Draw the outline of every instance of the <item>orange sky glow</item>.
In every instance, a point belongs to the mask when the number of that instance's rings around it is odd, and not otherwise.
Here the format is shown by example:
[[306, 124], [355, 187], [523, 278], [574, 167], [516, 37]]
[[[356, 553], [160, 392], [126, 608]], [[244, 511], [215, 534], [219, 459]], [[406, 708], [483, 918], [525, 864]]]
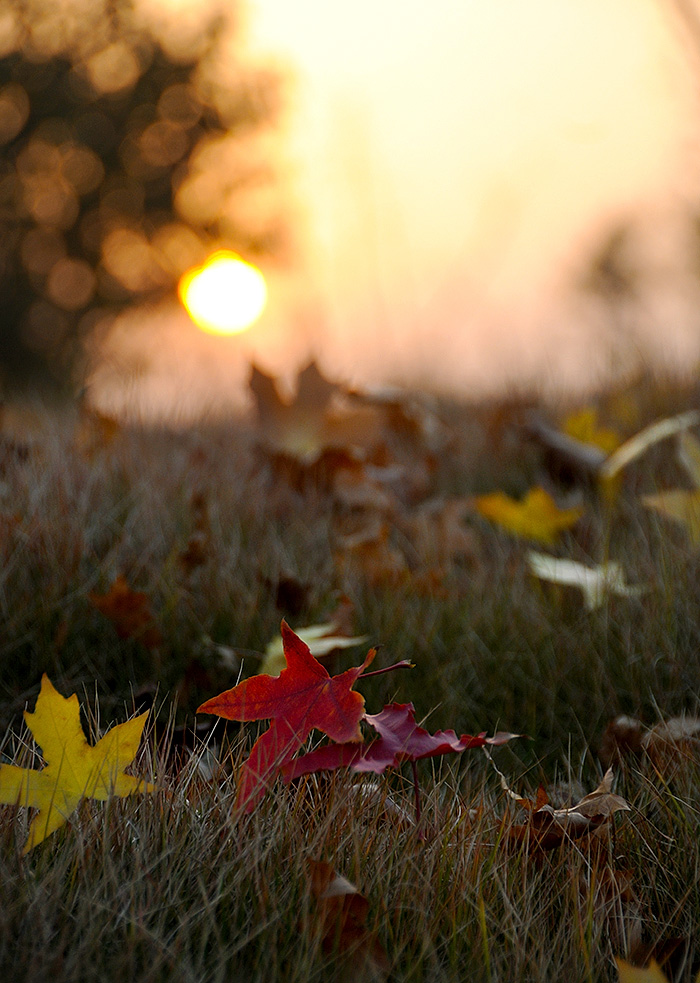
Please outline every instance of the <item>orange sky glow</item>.
[[[293, 269], [268, 275], [269, 305], [260, 321], [236, 339], [195, 338], [180, 324], [185, 362], [221, 373], [222, 358], [243, 378], [245, 360], [255, 358], [266, 370], [290, 374], [313, 353], [331, 374], [354, 381], [424, 381], [465, 392], [485, 390], [512, 380], [557, 376], [563, 385], [575, 385], [597, 369], [585, 325], [578, 324], [567, 301], [567, 286], [608, 227], [630, 215], [642, 215], [653, 227], [697, 199], [696, 75], [680, 29], [662, 0], [464, 0], [357, 0], [351, 7], [315, 0], [248, 0], [245, 30], [253, 53], [288, 66], [293, 76], [285, 152], [288, 181], [296, 201], [298, 252]], [[698, 339], [680, 330], [679, 351], [687, 354]], [[162, 364], [158, 372], [162, 388], [178, 368]], [[675, 248], [672, 235], [659, 252]]]

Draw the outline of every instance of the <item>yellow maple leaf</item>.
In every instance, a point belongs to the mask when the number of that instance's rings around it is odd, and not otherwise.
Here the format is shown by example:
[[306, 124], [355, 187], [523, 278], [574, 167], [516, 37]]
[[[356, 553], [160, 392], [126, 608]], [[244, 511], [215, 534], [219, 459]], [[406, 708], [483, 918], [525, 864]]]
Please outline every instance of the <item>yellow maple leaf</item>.
[[501, 491], [476, 497], [474, 501], [476, 509], [480, 514], [516, 535], [545, 544], [553, 544], [561, 533], [573, 526], [582, 516], [583, 508], [578, 506], [566, 509], [559, 508], [550, 494], [540, 486], [529, 490], [525, 497], [519, 501], [511, 498]]
[[668, 983], [667, 978], [662, 970], [656, 961], [652, 959], [646, 968], [633, 966], [625, 960], [620, 958], [616, 958], [616, 962], [619, 976], [619, 983]]
[[81, 728], [79, 703], [76, 693], [66, 698], [59, 693], [44, 673], [34, 712], [24, 711], [25, 721], [41, 750], [46, 764], [40, 771], [7, 764], [0, 765], [0, 803], [22, 806], [39, 810], [30, 824], [28, 839], [23, 850], [25, 854], [60, 827], [76, 809], [84, 797], [105, 801], [111, 796], [126, 796], [139, 791], [150, 791], [153, 787], [138, 778], [124, 774], [124, 770], [133, 760], [139, 745], [148, 712], [142, 714], [113, 728], [93, 746], [89, 745]]
[[598, 426], [598, 411], [593, 407], [586, 407], [577, 412], [571, 414], [564, 420], [563, 431], [569, 436], [580, 442], [596, 446], [607, 454], [614, 452], [620, 444], [620, 437], [614, 430]]

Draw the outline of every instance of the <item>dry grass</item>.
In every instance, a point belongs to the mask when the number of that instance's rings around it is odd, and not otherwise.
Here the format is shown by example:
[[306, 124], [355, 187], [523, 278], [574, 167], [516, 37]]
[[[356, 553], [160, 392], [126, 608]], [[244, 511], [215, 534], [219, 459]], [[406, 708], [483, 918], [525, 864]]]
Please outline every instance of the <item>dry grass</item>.
[[[494, 754], [517, 790], [533, 792], [539, 782], [590, 791], [602, 774], [596, 751], [605, 725], [618, 713], [634, 714], [648, 723], [696, 709], [700, 692], [700, 558], [680, 531], [658, 521], [639, 505], [639, 492], [684, 481], [668, 450], [661, 448], [634, 471], [613, 514], [589, 491], [586, 520], [555, 552], [584, 562], [621, 559], [629, 580], [652, 587], [642, 599], [615, 598], [588, 614], [576, 594], [534, 582], [526, 572], [523, 545], [473, 517], [474, 553], [445, 569], [439, 592], [418, 588], [421, 558], [414, 557], [414, 575], [393, 586], [367, 585], [361, 571], [334, 563], [333, 532], [339, 507], [316, 487], [292, 490], [252, 450], [247, 433], [223, 426], [198, 433], [124, 431], [112, 445], [86, 456], [59, 420], [24, 460], [7, 455], [0, 474], [0, 700], [6, 760], [28, 760], [19, 735], [21, 710], [34, 700], [44, 670], [63, 694], [78, 690], [97, 722], [123, 720], [138, 689], [158, 684], [160, 720], [181, 719], [201, 701], [233, 683], [238, 668], [220, 664], [216, 645], [260, 653], [280, 625], [272, 584], [285, 574], [311, 586], [295, 625], [321, 620], [343, 591], [355, 604], [355, 630], [381, 645], [386, 663], [409, 657], [417, 666], [411, 673], [378, 677], [361, 686], [371, 713], [392, 697], [413, 702], [432, 728], [526, 731], [533, 740]], [[154, 744], [153, 726], [139, 768], [154, 775], [159, 789], [151, 796], [83, 806], [70, 825], [22, 859], [24, 816], [11, 808], [0, 809], [0, 964], [9, 979], [82, 981], [125, 978], [148, 981], [323, 980], [360, 970], [323, 950], [321, 921], [310, 888], [305, 858], [324, 859], [357, 885], [370, 902], [369, 928], [389, 954], [391, 980], [585, 981], [615, 979], [613, 956], [679, 940], [673, 967], [677, 980], [688, 980], [700, 961], [698, 756], [687, 753], [662, 766], [644, 757], [622, 764], [616, 789], [632, 806], [604, 836], [570, 842], [545, 855], [512, 841], [509, 831], [517, 815], [485, 758], [472, 751], [456, 762], [420, 763], [425, 806], [425, 838], [390, 814], [391, 802], [410, 812], [413, 792], [404, 775], [383, 776], [370, 799], [353, 792], [361, 779], [342, 774], [275, 788], [250, 818], [234, 810], [236, 769], [251, 735], [234, 730], [212, 780], [200, 773], [201, 748], [179, 769], [166, 760], [167, 740]], [[538, 457], [505, 449], [498, 466], [471, 414], [451, 408], [461, 442], [433, 475], [433, 493], [468, 494], [499, 485], [521, 491], [537, 475]], [[118, 573], [148, 594], [164, 640], [156, 651], [118, 635], [88, 601], [90, 591], [105, 592]], [[206, 501], [209, 531], [205, 563], [188, 572], [179, 559], [194, 529], [193, 496]], [[257, 664], [250, 653], [242, 659], [246, 674]], [[346, 653], [339, 668], [358, 661]]]

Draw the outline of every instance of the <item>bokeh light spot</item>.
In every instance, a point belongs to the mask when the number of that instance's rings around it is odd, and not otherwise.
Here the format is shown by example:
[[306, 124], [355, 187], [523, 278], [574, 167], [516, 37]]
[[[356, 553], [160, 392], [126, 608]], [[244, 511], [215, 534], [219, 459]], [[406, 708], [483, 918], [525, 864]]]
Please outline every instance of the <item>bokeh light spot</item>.
[[54, 264], [47, 279], [47, 291], [51, 299], [59, 308], [69, 311], [76, 311], [86, 306], [92, 298], [95, 289], [96, 281], [95, 275], [92, 269], [85, 261], [76, 258], [64, 257]]
[[140, 73], [140, 66], [135, 53], [125, 41], [116, 41], [90, 57], [87, 62], [86, 67], [90, 81], [97, 92], [101, 94], [112, 94], [133, 86], [139, 77]]
[[13, 140], [20, 132], [28, 119], [30, 110], [30, 103], [25, 89], [17, 83], [9, 83], [0, 90], [0, 144], [4, 144]]
[[201, 330], [214, 334], [228, 335], [243, 331], [256, 321], [265, 307], [267, 292], [265, 281], [260, 271], [233, 252], [226, 250], [219, 250], [207, 259], [203, 265], [185, 273], [179, 283], [178, 292], [181, 300], [191, 318]]

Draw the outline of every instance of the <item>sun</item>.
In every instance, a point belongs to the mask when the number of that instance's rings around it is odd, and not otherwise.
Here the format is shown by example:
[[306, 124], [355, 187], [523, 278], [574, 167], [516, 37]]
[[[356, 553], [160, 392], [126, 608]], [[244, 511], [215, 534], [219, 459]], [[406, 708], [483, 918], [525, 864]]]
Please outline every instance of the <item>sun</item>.
[[252, 325], [261, 315], [267, 301], [267, 289], [262, 273], [253, 265], [245, 261], [237, 254], [228, 250], [217, 250], [200, 266], [187, 271], [181, 278], [178, 285], [178, 295], [191, 318], [201, 330], [218, 335], [232, 335], [243, 331]]

